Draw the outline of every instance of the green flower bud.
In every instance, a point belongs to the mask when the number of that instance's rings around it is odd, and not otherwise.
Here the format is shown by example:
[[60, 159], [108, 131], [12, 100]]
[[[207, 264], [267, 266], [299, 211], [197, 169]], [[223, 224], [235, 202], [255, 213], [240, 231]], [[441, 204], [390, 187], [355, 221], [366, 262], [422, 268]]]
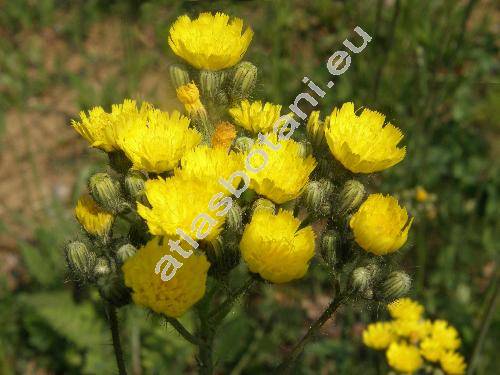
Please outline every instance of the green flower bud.
[[181, 65], [173, 64], [175, 65], [171, 65], [169, 69], [171, 81], [175, 89], [176, 89], [181, 86], [188, 84], [190, 82], [189, 75], [189, 74], [185, 66]]
[[367, 289], [361, 293], [361, 297], [367, 300], [372, 300], [374, 295], [373, 290], [372, 288], [369, 288]]
[[100, 278], [97, 283], [100, 294], [102, 298], [116, 307], [121, 307], [129, 303], [131, 299], [130, 289], [125, 286], [124, 282], [122, 277], [114, 273], [111, 273]]
[[237, 233], [241, 233], [243, 226], [242, 215], [243, 213], [241, 208], [234, 200], [231, 208], [228, 212], [226, 216], [226, 223], [227, 229], [233, 232]]
[[99, 257], [96, 262], [95, 265], [93, 272], [95, 277], [99, 278], [108, 274], [111, 272], [111, 268], [108, 260], [104, 257]]
[[348, 180], [344, 185], [341, 190], [338, 197], [337, 206], [337, 213], [342, 216], [345, 216], [356, 211], [364, 200], [366, 195], [366, 190], [363, 184], [356, 180]]
[[136, 254], [137, 250], [132, 244], [125, 244], [118, 249], [116, 253], [117, 258], [121, 263], [125, 263], [127, 259], [128, 259]]
[[111, 168], [115, 171], [120, 174], [124, 174], [129, 170], [132, 165], [132, 163], [126, 156], [122, 151], [113, 151], [115, 152], [110, 152], [108, 153], [108, 157]]
[[74, 241], [66, 244], [65, 252], [67, 264], [70, 270], [75, 277], [80, 280], [88, 280], [91, 278], [94, 267], [96, 263], [96, 254], [92, 251], [88, 249], [84, 243], [78, 241]]
[[142, 172], [130, 170], [125, 177], [124, 183], [126, 192], [128, 197], [132, 200], [141, 202], [144, 195], [144, 190], [146, 178]]
[[252, 213], [254, 213], [259, 210], [269, 210], [273, 213], [275, 212], [276, 208], [275, 204], [271, 201], [267, 199], [263, 198], [259, 198], [253, 203], [252, 208]]
[[256, 66], [249, 62], [243, 61], [234, 67], [229, 89], [229, 95], [232, 102], [238, 102], [249, 97], [254, 89], [257, 81], [257, 73], [258, 71]]
[[255, 142], [254, 140], [248, 137], [242, 136], [243, 137], [239, 137], [235, 140], [234, 147], [238, 152], [245, 153], [249, 152], [250, 150], [253, 146]]
[[322, 179], [318, 181], [311, 181], [307, 184], [305, 188], [302, 196], [302, 200], [309, 212], [314, 214], [318, 216], [328, 216], [331, 210], [331, 200], [333, 193], [334, 188], [332, 183], [328, 180]]
[[407, 294], [410, 289], [411, 285], [411, 280], [410, 276], [406, 273], [402, 271], [392, 271], [388, 276], [381, 284], [378, 292], [378, 296], [385, 301], [390, 302], [402, 297]]
[[310, 155], [312, 154], [312, 147], [310, 143], [308, 142], [300, 142], [299, 144], [300, 148], [299, 149], [299, 156], [303, 158], [305, 158]]
[[120, 185], [118, 181], [112, 179], [108, 173], [96, 173], [89, 180], [89, 191], [93, 198], [98, 204], [101, 207], [105, 210], [113, 213], [117, 213], [121, 211], [126, 207], [126, 203], [122, 195]]
[[309, 116], [306, 128], [308, 138], [313, 146], [318, 149], [324, 147], [325, 143], [324, 123], [319, 119], [320, 113], [319, 111], [313, 111]]
[[320, 251], [321, 255], [324, 260], [330, 267], [334, 267], [336, 263], [336, 251], [338, 240], [339, 240], [338, 235], [334, 230], [328, 230], [323, 233], [321, 240]]
[[211, 265], [209, 270], [209, 274], [219, 277], [227, 275], [233, 268], [237, 266], [240, 260], [240, 255], [239, 248], [237, 243], [227, 242], [229, 243], [224, 242], [221, 236], [209, 242], [205, 252], [206, 252], [207, 258]]
[[211, 101], [213, 101], [218, 97], [220, 92], [222, 92], [222, 88], [227, 74], [223, 71], [211, 71], [201, 70], [199, 78], [200, 82], [200, 86], [201, 92], [203, 97]]
[[372, 279], [370, 271], [365, 267], [358, 267], [352, 272], [350, 281], [352, 289], [357, 292], [362, 293], [366, 291], [370, 286]]

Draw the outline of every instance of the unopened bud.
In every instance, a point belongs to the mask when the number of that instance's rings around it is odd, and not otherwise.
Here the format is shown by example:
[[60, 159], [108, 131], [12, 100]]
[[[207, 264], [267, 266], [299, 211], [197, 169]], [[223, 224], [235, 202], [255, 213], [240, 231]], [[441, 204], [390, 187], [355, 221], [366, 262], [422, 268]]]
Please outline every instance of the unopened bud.
[[222, 71], [211, 71], [201, 70], [199, 78], [201, 91], [204, 98], [213, 101], [217, 98], [222, 89], [226, 76], [226, 72]]
[[300, 142], [299, 145], [300, 149], [299, 147], [298, 157], [299, 155], [301, 158], [305, 158], [310, 155], [311, 155], [312, 151], [312, 147], [310, 143], [308, 142]]
[[363, 184], [356, 180], [348, 180], [344, 185], [341, 190], [338, 197], [337, 204], [337, 213], [342, 216], [345, 216], [356, 211], [359, 207], [365, 198], [366, 194], [366, 190]]
[[171, 65], [169, 69], [171, 81], [175, 89], [183, 85], [185, 85], [189, 83], [189, 74], [186, 68], [182, 65]]
[[238, 152], [245, 153], [249, 152], [252, 148], [255, 142], [253, 139], [248, 137], [242, 136], [243, 137], [239, 137], [235, 140], [235, 144], [234, 147]]
[[311, 181], [307, 184], [302, 196], [302, 200], [309, 212], [319, 216], [326, 216], [330, 213], [331, 207], [331, 200], [334, 188], [332, 183], [326, 179], [322, 179], [318, 181]]
[[219, 237], [209, 242], [206, 251], [207, 258], [211, 265], [209, 273], [217, 277], [224, 276], [228, 274], [233, 268], [237, 266], [240, 260], [240, 253], [238, 250], [238, 246], [224, 243], [220, 235]]
[[141, 201], [144, 195], [144, 191], [146, 178], [143, 173], [138, 171], [130, 170], [125, 177], [124, 183], [126, 192], [129, 199], [136, 201]]
[[274, 214], [276, 208], [275, 204], [271, 201], [267, 199], [263, 198], [259, 198], [253, 203], [252, 208], [252, 213], [254, 214], [259, 211], [262, 210], [268, 210]]
[[95, 173], [89, 180], [89, 191], [93, 198], [100, 207], [107, 211], [114, 213], [120, 212], [127, 206], [122, 195], [119, 182], [111, 178], [109, 174], [105, 173]]
[[236, 233], [240, 233], [241, 232], [243, 228], [242, 213], [243, 213], [241, 208], [234, 200], [231, 208], [228, 212], [226, 216], [226, 225], [228, 229], [229, 230]]
[[411, 280], [410, 276], [406, 273], [402, 271], [392, 271], [388, 276], [382, 283], [380, 287], [379, 295], [384, 301], [391, 302], [406, 295], [410, 289], [411, 285]]
[[65, 251], [66, 259], [69, 268], [73, 275], [80, 280], [87, 280], [92, 277], [92, 272], [96, 263], [96, 257], [95, 253], [89, 250], [84, 243], [77, 241], [73, 241], [66, 245]]
[[108, 259], [104, 257], [99, 257], [96, 262], [95, 265], [93, 272], [96, 278], [97, 277], [98, 278], [106, 275], [110, 273], [111, 271], [111, 267], [110, 267]]
[[117, 250], [116, 255], [118, 259], [121, 263], [125, 263], [128, 259], [136, 254], [137, 250], [132, 244], [126, 244], [122, 246]]
[[249, 62], [244, 61], [236, 65], [233, 72], [229, 89], [229, 95], [232, 102], [238, 102], [249, 97], [254, 89], [257, 81], [257, 73], [258, 71], [256, 66]]
[[120, 174], [124, 174], [129, 170], [132, 165], [132, 163], [127, 157], [124, 153], [123, 151], [114, 151], [108, 153], [109, 164], [113, 170]]
[[324, 124], [319, 117], [321, 112], [317, 111], [313, 111], [309, 116], [306, 128], [307, 134], [310, 141], [312, 145], [316, 148], [320, 148], [324, 146], [325, 142], [324, 128]]
[[364, 267], [358, 267], [352, 272], [351, 277], [351, 286], [353, 290], [357, 292], [362, 293], [367, 290], [370, 286], [371, 280], [372, 280], [371, 275], [369, 270]]
[[116, 307], [121, 307], [129, 303], [131, 299], [130, 289], [126, 287], [124, 283], [123, 278], [118, 275], [119, 274], [112, 273], [100, 278], [97, 283], [100, 294], [102, 298]]
[[324, 260], [330, 267], [334, 267], [336, 263], [336, 252], [338, 241], [338, 235], [334, 230], [329, 230], [324, 232], [321, 240], [320, 251], [321, 255]]

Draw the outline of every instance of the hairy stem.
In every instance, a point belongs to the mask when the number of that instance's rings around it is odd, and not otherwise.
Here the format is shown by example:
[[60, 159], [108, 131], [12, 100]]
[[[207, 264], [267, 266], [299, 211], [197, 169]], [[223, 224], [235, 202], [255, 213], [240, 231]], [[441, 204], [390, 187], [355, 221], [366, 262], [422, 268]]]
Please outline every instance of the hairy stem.
[[220, 305], [213, 311], [209, 314], [211, 322], [215, 323], [216, 325], [222, 321], [226, 316], [229, 312], [236, 301], [240, 296], [244, 294], [253, 286], [256, 281], [254, 278], [249, 278], [244, 285], [229, 295], [224, 302]]
[[171, 324], [181, 336], [189, 342], [197, 346], [200, 342], [200, 340], [189, 332], [177, 319], [168, 317], [165, 317], [167, 322]]
[[106, 304], [106, 311], [108, 316], [110, 328], [111, 329], [113, 346], [116, 360], [118, 369], [120, 375], [125, 375], [127, 374], [123, 358], [123, 353], [120, 341], [119, 330], [117, 316], [115, 307], [109, 304]]

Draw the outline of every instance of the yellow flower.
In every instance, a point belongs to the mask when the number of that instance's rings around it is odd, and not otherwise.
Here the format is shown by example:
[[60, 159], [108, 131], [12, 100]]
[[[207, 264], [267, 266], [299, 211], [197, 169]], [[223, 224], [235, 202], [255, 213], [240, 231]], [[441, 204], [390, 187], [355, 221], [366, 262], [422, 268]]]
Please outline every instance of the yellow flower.
[[219, 147], [228, 150], [236, 136], [236, 132], [235, 128], [230, 122], [224, 121], [217, 124], [216, 128], [211, 140], [213, 147]]
[[432, 331], [432, 336], [435, 340], [439, 342], [442, 347], [446, 349], [453, 350], [457, 349], [460, 345], [460, 339], [457, 331], [454, 327], [449, 325], [445, 320], [437, 320], [433, 322]]
[[393, 326], [393, 330], [398, 336], [402, 337], [407, 338], [410, 342], [415, 343], [421, 340], [429, 335], [432, 328], [432, 323], [426, 319], [425, 321], [419, 320], [413, 320], [397, 319], [392, 322]]
[[186, 15], [179, 17], [170, 28], [168, 43], [174, 53], [186, 61], [197, 69], [214, 70], [220, 70], [233, 66], [239, 62], [245, 53], [250, 43], [253, 36], [253, 31], [248, 27], [242, 34], [243, 28], [243, 20], [234, 17], [231, 21], [229, 16], [223, 13], [217, 13], [214, 15], [210, 13], [201, 13], [196, 20], [192, 20]]
[[83, 227], [85, 231], [93, 235], [103, 237], [107, 236], [112, 226], [114, 219], [113, 215], [101, 209], [92, 198], [88, 194], [84, 194], [79, 199], [75, 208], [75, 215], [78, 221]]
[[159, 173], [174, 169], [177, 165], [181, 157], [188, 151], [201, 142], [201, 135], [195, 130], [189, 128], [189, 119], [176, 111], [171, 114], [156, 109], [148, 105], [145, 110], [141, 110], [137, 115], [127, 117], [128, 124], [127, 128], [121, 135], [119, 142], [121, 148], [132, 162], [134, 169], [143, 170]]
[[353, 216], [350, 221], [350, 226], [354, 234], [355, 240], [364, 250], [379, 255], [384, 255], [398, 250], [406, 241], [413, 219], [408, 224], [408, 215], [406, 209], [399, 206], [397, 200], [390, 196], [384, 196], [381, 194], [372, 194], [367, 199]]
[[418, 186], [415, 191], [415, 197], [418, 202], [424, 202], [428, 199], [429, 195], [425, 189], [423, 187], [419, 186]]
[[[263, 143], [255, 144], [251, 150], [250, 165], [257, 170], [259, 166], [264, 165], [263, 168], [254, 172], [248, 169], [247, 173], [251, 179], [250, 187], [260, 194], [280, 204], [298, 197], [302, 192], [305, 186], [309, 180], [309, 176], [316, 166], [316, 162], [313, 156], [301, 157], [301, 145], [293, 140], [279, 141], [280, 148], [276, 151], [271, 149]], [[268, 138], [271, 142], [276, 143], [277, 136], [273, 135]], [[267, 163], [263, 164], [266, 158], [262, 155], [267, 155]]]
[[274, 123], [280, 118], [281, 106], [267, 102], [264, 104], [260, 101], [251, 102], [245, 99], [246, 100], [241, 101], [239, 105], [230, 109], [229, 112], [236, 124], [256, 134], [260, 132], [263, 133], [268, 133], [272, 131]]
[[344, 103], [340, 110], [335, 108], [332, 113], [328, 124], [325, 130], [325, 134], [329, 148], [335, 158], [346, 168], [355, 173], [370, 173], [380, 171], [399, 163], [404, 157], [406, 152], [405, 148], [396, 147], [403, 137], [401, 130], [389, 123], [384, 127], [385, 116], [375, 111], [364, 109], [358, 117], [354, 110], [354, 103]]
[[307, 272], [310, 259], [314, 256], [315, 236], [311, 226], [298, 230], [300, 222], [290, 211], [281, 211], [275, 215], [267, 210], [257, 210], [253, 215], [251, 221], [245, 228], [240, 244], [242, 255], [251, 272], [258, 273], [265, 279], [275, 283], [284, 283], [296, 279], [302, 278]]
[[434, 362], [438, 362], [443, 354], [443, 349], [439, 342], [430, 337], [426, 337], [420, 344], [420, 351], [423, 357], [429, 361]]
[[440, 360], [441, 366], [443, 370], [446, 374], [453, 375], [460, 375], [465, 373], [466, 365], [463, 356], [455, 352], [449, 351], [442, 355]]
[[401, 298], [389, 304], [387, 307], [391, 316], [396, 319], [413, 320], [419, 320], [421, 317], [424, 310], [423, 306], [418, 303], [419, 302], [414, 301], [409, 298]]
[[[232, 151], [228, 151], [222, 148], [212, 148], [205, 145], [200, 145], [184, 155], [181, 161], [181, 168], [175, 170], [175, 175], [192, 180], [198, 180], [201, 184], [210, 183], [218, 183], [220, 178], [228, 179], [233, 172], [243, 169], [243, 159], [242, 155]], [[221, 186], [221, 191], [224, 190]]]
[[417, 370], [423, 365], [423, 361], [418, 349], [418, 348], [407, 344], [403, 342], [394, 342], [390, 344], [390, 345], [386, 353], [387, 360], [390, 366], [399, 372], [404, 373], [413, 373]]
[[154, 273], [156, 262], [166, 254], [179, 258], [178, 254], [170, 250], [167, 239], [163, 239], [163, 244], [159, 245], [159, 239], [155, 238], [149, 242], [134, 255], [126, 261], [122, 268], [124, 275], [125, 284], [132, 289], [132, 298], [136, 304], [150, 308], [154, 311], [172, 317], [178, 317], [182, 315], [198, 301], [202, 298], [205, 292], [207, 273], [210, 265], [205, 256], [194, 254], [187, 258], [182, 258], [183, 265], [176, 272], [175, 276], [167, 282], [162, 281], [159, 274]]
[[199, 91], [197, 87], [194, 83], [190, 83], [181, 86], [176, 89], [177, 96], [180, 102], [185, 105], [186, 111], [190, 113], [203, 107], [203, 105], [200, 100], [200, 96]]
[[135, 116], [139, 113], [135, 100], [126, 100], [121, 104], [113, 105], [111, 113], [106, 113], [102, 107], [96, 107], [90, 110], [87, 116], [84, 111], [80, 112], [81, 122], [72, 120], [72, 125], [75, 130], [87, 140], [92, 147], [98, 148], [108, 152], [119, 150], [118, 140], [121, 132], [126, 128], [127, 124], [126, 119], [130, 116]]
[[[198, 234], [200, 239], [206, 234], [206, 239], [211, 240], [217, 237], [224, 222], [224, 217], [217, 217], [214, 212], [208, 211], [209, 203], [213, 195], [221, 191], [221, 187], [214, 183], [201, 184], [198, 180], [180, 176], [175, 176], [165, 180], [161, 178], [145, 181], [145, 193], [151, 208], [137, 202], [137, 210], [140, 216], [145, 219], [151, 234], [158, 235], [177, 236], [176, 229], [180, 229], [193, 238]], [[205, 225], [205, 221], [195, 220], [200, 214], [206, 214], [205, 220], [211, 223]]]
[[387, 348], [396, 338], [393, 332], [391, 323], [383, 322], [376, 322], [378, 323], [369, 324], [362, 334], [364, 344], [369, 347], [378, 350]]

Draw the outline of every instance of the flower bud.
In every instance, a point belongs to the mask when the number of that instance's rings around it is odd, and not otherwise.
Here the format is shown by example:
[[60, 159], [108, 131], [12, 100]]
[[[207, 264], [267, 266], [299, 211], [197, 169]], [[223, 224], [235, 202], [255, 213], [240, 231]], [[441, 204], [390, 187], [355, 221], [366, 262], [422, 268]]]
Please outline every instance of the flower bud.
[[126, 287], [124, 283], [123, 278], [113, 272], [107, 275], [100, 278], [97, 283], [100, 294], [102, 298], [116, 307], [121, 307], [129, 303], [131, 299], [130, 289]]
[[410, 276], [406, 273], [402, 271], [392, 271], [388, 276], [382, 283], [380, 286], [379, 296], [385, 301], [390, 302], [402, 297], [408, 292], [411, 286], [411, 280]]
[[276, 208], [275, 204], [271, 201], [267, 199], [263, 198], [259, 198], [253, 203], [252, 208], [252, 213], [254, 213], [258, 211], [259, 210], [268, 210], [274, 213]]
[[189, 74], [186, 68], [182, 65], [171, 65], [169, 69], [171, 81], [175, 89], [183, 85], [185, 85], [189, 83]]
[[319, 117], [321, 112], [317, 111], [313, 111], [309, 116], [306, 128], [308, 138], [313, 146], [319, 149], [325, 145], [324, 124]]
[[243, 137], [239, 137], [235, 140], [235, 144], [234, 147], [238, 152], [245, 153], [249, 152], [253, 146], [255, 142], [253, 139], [248, 137], [242, 136]]
[[314, 214], [318, 216], [327, 216], [331, 209], [331, 199], [333, 192], [333, 185], [330, 181], [325, 179], [322, 179], [318, 181], [311, 181], [305, 186], [304, 192], [302, 196], [302, 200], [309, 212]]
[[125, 208], [126, 204], [122, 195], [119, 182], [113, 179], [106, 173], [95, 173], [89, 180], [89, 191], [93, 198], [100, 207], [107, 211], [114, 213], [120, 212]]
[[336, 263], [336, 251], [338, 240], [338, 235], [334, 230], [325, 231], [322, 237], [320, 247], [320, 251], [321, 255], [324, 260], [330, 267], [334, 267]]
[[117, 258], [121, 263], [125, 263], [127, 259], [128, 259], [133, 256], [134, 256], [137, 251], [137, 249], [131, 244], [125, 244], [118, 249], [116, 253]]
[[125, 177], [124, 182], [126, 192], [129, 199], [136, 201], [141, 201], [141, 199], [144, 195], [144, 190], [146, 178], [143, 173], [138, 171], [130, 170]]
[[132, 163], [127, 157], [124, 153], [123, 151], [116, 151], [112, 152], [108, 152], [108, 158], [111, 168], [115, 171], [120, 174], [124, 174], [129, 170], [132, 165]]
[[300, 148], [299, 149], [299, 155], [297, 155], [304, 159], [308, 156], [311, 155], [312, 151], [312, 147], [310, 143], [308, 142], [300, 142], [299, 144]]
[[93, 272], [95, 277], [99, 278], [108, 274], [111, 272], [111, 267], [110, 267], [108, 259], [104, 257], [99, 257], [96, 262], [95, 265]]
[[88, 280], [92, 276], [92, 272], [96, 263], [96, 254], [88, 249], [84, 243], [78, 241], [74, 241], [66, 244], [65, 252], [67, 264], [72, 274], [80, 280]]
[[238, 102], [244, 99], [248, 98], [254, 89], [257, 81], [257, 73], [258, 71], [256, 66], [249, 62], [244, 61], [236, 65], [233, 72], [229, 89], [229, 95], [232, 102]]
[[225, 243], [220, 236], [209, 242], [206, 251], [207, 258], [211, 265], [208, 273], [215, 276], [226, 276], [233, 268], [237, 266], [240, 260], [240, 254], [238, 244]]
[[241, 232], [243, 228], [242, 213], [243, 213], [241, 208], [234, 200], [231, 208], [228, 212], [226, 216], [226, 225], [228, 230], [235, 233], [241, 233]]
[[366, 190], [363, 184], [356, 180], [348, 180], [344, 185], [341, 190], [338, 197], [337, 204], [337, 213], [342, 216], [345, 216], [357, 210], [365, 198], [366, 194]]
[[201, 91], [204, 98], [213, 101], [217, 98], [222, 89], [226, 75], [225, 71], [213, 71], [201, 70], [199, 78]]
[[351, 280], [351, 284], [352, 290], [361, 293], [365, 292], [370, 286], [371, 280], [372, 280], [370, 272], [366, 267], [358, 267], [352, 272], [350, 282]]

